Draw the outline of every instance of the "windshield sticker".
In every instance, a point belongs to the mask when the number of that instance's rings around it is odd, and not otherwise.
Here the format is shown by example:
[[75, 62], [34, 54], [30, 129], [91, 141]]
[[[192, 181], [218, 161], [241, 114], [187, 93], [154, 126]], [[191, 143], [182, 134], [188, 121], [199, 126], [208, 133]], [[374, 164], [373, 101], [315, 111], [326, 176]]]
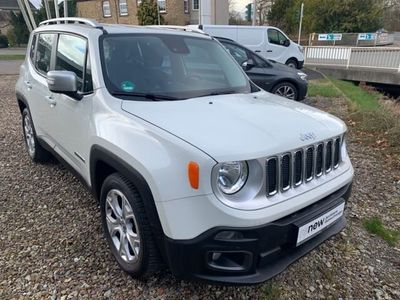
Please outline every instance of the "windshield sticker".
[[133, 82], [129, 81], [123, 81], [120, 86], [123, 91], [127, 92], [131, 92], [135, 90], [135, 84]]

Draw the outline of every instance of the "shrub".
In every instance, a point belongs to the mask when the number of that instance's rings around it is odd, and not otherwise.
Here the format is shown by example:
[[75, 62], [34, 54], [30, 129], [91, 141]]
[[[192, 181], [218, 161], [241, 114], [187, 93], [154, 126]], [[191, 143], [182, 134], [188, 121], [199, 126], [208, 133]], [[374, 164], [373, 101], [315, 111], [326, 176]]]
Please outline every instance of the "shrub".
[[9, 29], [7, 33], [8, 43], [10, 47], [13, 47], [17, 46], [17, 41], [14, 31], [15, 30]]
[[0, 48], [7, 48], [8, 46], [8, 40], [7, 36], [3, 35], [0, 35]]

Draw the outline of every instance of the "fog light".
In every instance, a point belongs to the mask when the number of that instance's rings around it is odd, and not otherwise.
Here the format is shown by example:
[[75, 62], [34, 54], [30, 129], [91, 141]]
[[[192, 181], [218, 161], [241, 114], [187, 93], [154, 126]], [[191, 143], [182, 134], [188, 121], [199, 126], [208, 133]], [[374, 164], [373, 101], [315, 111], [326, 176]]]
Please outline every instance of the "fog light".
[[208, 253], [207, 258], [207, 262], [208, 266], [214, 269], [222, 271], [241, 271], [243, 272], [249, 270], [252, 264], [253, 258], [252, 253], [245, 251], [236, 251], [222, 252], [212, 251]]

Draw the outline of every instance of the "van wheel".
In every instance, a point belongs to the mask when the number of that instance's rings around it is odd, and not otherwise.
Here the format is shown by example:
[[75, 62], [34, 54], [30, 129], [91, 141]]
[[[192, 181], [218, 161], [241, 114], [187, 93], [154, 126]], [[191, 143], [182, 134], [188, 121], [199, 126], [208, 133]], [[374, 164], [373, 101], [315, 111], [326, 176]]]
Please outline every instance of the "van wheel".
[[274, 94], [293, 100], [297, 100], [298, 98], [298, 91], [297, 89], [292, 83], [288, 82], [281, 82], [274, 86], [272, 90], [270, 91]]
[[286, 63], [286, 65], [292, 68], [293, 68], [297, 69], [298, 67], [297, 61], [294, 59], [289, 59]]
[[29, 155], [33, 162], [47, 162], [52, 155], [40, 145], [37, 138], [36, 133], [33, 122], [30, 112], [28, 108], [24, 108], [22, 112], [22, 121], [24, 136], [25, 145]]
[[152, 234], [141, 197], [134, 185], [116, 172], [106, 178], [102, 186], [100, 200], [102, 223], [105, 235], [111, 251], [121, 268], [130, 275], [136, 278], [145, 278], [159, 270], [161, 263], [160, 255], [153, 239]]

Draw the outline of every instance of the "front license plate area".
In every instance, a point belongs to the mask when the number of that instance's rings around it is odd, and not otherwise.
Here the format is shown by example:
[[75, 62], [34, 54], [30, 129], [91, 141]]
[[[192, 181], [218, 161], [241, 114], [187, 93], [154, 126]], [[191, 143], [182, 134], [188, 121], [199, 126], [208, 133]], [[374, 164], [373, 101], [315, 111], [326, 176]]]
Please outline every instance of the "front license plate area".
[[322, 215], [303, 225], [298, 227], [298, 232], [296, 246], [298, 246], [317, 235], [326, 228], [337, 220], [342, 216], [344, 211], [345, 204], [344, 202], [339, 205], [332, 209], [331, 209]]

